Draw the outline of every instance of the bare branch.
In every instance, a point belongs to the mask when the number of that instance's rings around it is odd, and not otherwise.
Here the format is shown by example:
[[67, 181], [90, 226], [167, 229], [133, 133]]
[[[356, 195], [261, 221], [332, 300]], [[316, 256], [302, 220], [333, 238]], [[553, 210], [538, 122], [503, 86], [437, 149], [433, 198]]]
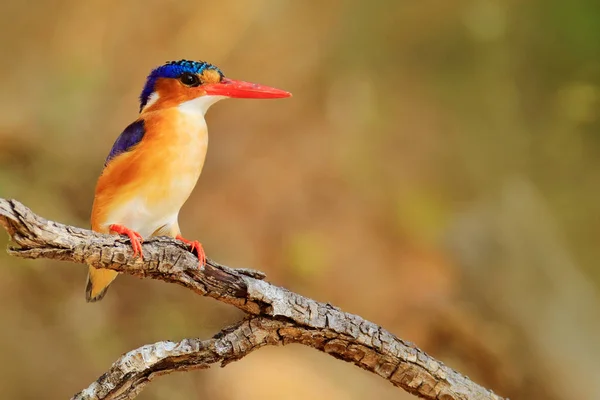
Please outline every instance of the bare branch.
[[283, 344], [284, 338], [277, 332], [281, 329], [294, 329], [290, 323], [257, 317], [251, 317], [219, 332], [216, 336], [209, 340], [191, 339], [185, 339], [179, 342], [163, 341], [150, 345], [146, 345], [125, 354], [114, 363], [108, 372], [104, 374], [87, 388], [74, 396], [71, 400], [87, 400], [110, 399], [118, 400], [133, 399], [154, 377], [176, 371], [206, 368], [220, 362], [223, 366], [232, 361], [238, 360], [252, 351], [265, 345], [272, 345]]
[[249, 314], [250, 318], [206, 341], [186, 340], [178, 343], [162, 342], [132, 351], [115, 363], [107, 374], [74, 398], [79, 399], [129, 399], [134, 397], [153, 376], [182, 369], [203, 368], [217, 362], [226, 363], [240, 358], [254, 349], [267, 344], [300, 343], [317, 349], [374, 373], [409, 392], [427, 399], [497, 399], [501, 398], [423, 352], [415, 346], [396, 337], [379, 326], [358, 316], [344, 312], [331, 305], [318, 302], [264, 281], [264, 274], [257, 271], [230, 268], [209, 260], [205, 267], [198, 269], [197, 260], [180, 242], [164, 237], [147, 239], [143, 244], [144, 259], [135, 258], [126, 238], [105, 235], [47, 220], [37, 215], [17, 201], [0, 199], [0, 221], [16, 245], [9, 248], [8, 253], [19, 257], [56, 259], [86, 264], [101, 268], [108, 268], [132, 275], [157, 279], [183, 286], [203, 296], [208, 296], [235, 306]]

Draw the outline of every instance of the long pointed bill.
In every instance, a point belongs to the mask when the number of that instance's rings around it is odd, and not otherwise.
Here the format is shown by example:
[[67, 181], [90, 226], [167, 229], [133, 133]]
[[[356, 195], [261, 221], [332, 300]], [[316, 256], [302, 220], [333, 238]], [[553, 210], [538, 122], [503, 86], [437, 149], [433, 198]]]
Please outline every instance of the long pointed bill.
[[290, 97], [292, 94], [286, 91], [266, 86], [253, 83], [223, 78], [220, 83], [208, 84], [202, 86], [202, 87], [208, 95], [224, 96], [232, 98], [270, 99], [277, 98], [283, 98]]

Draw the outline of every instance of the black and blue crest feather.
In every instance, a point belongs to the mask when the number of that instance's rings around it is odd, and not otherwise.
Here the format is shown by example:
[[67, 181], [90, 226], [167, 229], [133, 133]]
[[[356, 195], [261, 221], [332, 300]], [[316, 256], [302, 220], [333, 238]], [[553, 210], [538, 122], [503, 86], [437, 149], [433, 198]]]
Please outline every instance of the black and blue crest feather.
[[204, 70], [209, 69], [217, 71], [222, 77], [224, 76], [221, 70], [217, 67], [206, 62], [200, 61], [178, 60], [180, 61], [170, 61], [161, 66], [154, 69], [147, 78], [145, 86], [140, 96], [140, 112], [147, 103], [150, 96], [154, 91], [157, 79], [162, 78], [177, 78], [184, 73], [201, 74]]
[[107, 166], [110, 160], [122, 153], [129, 151], [130, 149], [141, 141], [145, 133], [145, 127], [144, 120], [138, 120], [126, 127], [124, 130], [116, 140], [111, 150], [104, 163], [105, 167]]

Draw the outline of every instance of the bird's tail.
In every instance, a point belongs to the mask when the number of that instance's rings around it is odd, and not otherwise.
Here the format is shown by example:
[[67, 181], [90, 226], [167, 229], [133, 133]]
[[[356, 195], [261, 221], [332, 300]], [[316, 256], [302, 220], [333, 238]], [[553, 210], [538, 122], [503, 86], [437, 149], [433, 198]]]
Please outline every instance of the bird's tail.
[[101, 300], [106, 293], [110, 284], [117, 276], [119, 272], [108, 269], [98, 269], [90, 266], [89, 269], [86, 287], [86, 302], [95, 302]]

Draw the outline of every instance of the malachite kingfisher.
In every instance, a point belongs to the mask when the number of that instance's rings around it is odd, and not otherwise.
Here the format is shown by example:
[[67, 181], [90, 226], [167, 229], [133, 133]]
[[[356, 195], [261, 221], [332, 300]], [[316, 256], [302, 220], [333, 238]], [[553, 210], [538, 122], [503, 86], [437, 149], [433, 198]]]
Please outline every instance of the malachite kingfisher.
[[[92, 230], [103, 233], [126, 235], [130, 240], [135, 256], [143, 257], [141, 244], [144, 239], [153, 236], [170, 236], [182, 241], [197, 255], [201, 268], [206, 259], [202, 244], [182, 238], [178, 222], [179, 211], [190, 195], [201, 173], [207, 152], [208, 134], [204, 116], [209, 107], [221, 99], [234, 98], [268, 99], [290, 97], [289, 92], [262, 85], [226, 78], [219, 68], [206, 62], [181, 60], [169, 62], [152, 70], [148, 77], [140, 97], [140, 111], [138, 119], [127, 127], [116, 140], [106, 159], [103, 170], [97, 183], [91, 216]], [[119, 273], [114, 270], [90, 268], [86, 288], [86, 301], [91, 302], [102, 299], [111, 283]]]

